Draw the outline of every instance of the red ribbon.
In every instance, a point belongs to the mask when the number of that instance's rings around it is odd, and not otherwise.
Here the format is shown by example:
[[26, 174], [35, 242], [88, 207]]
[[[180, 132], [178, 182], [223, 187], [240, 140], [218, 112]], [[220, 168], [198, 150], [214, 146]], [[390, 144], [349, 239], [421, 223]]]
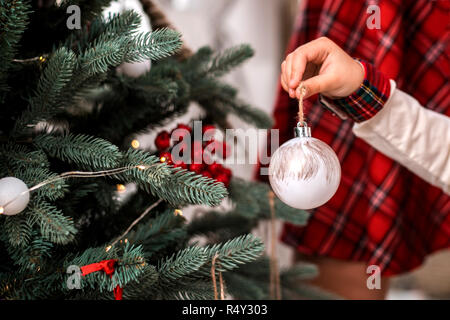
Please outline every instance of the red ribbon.
[[[117, 261], [116, 259], [112, 259], [108, 260], [104, 260], [100, 262], [91, 264], [81, 267], [82, 275], [85, 276], [91, 273], [99, 271], [103, 271], [112, 278], [113, 274], [115, 270], [115, 265]], [[123, 290], [118, 284], [114, 290], [114, 295], [116, 300], [122, 300], [122, 296]]]

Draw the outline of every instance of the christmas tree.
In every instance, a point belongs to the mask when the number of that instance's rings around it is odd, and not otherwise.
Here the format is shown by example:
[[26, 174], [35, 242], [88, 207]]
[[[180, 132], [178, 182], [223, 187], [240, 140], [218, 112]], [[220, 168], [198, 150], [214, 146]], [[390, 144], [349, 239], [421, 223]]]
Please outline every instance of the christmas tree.
[[[281, 288], [278, 297], [289, 298], [299, 293], [311, 296], [311, 292], [297, 282], [316, 274], [313, 266], [301, 265], [282, 271], [277, 279], [271, 277], [274, 262], [265, 255], [262, 241], [250, 233], [260, 221], [277, 218], [301, 225], [307, 222], [308, 213], [292, 209], [272, 197], [268, 185], [234, 178], [220, 166], [221, 176], [206, 174], [170, 159], [170, 153], [160, 154], [161, 150], [168, 148], [166, 136], [158, 134], [160, 150], [141, 150], [132, 141], [136, 134], [173, 121], [186, 111], [191, 102], [196, 102], [206, 111], [202, 121], [223, 129], [228, 127], [227, 115], [233, 113], [255, 126], [269, 128], [271, 123], [266, 115], [238, 99], [236, 89], [221, 81], [220, 77], [252, 56], [252, 49], [245, 44], [216, 54], [208, 46], [192, 54], [182, 46], [179, 32], [169, 28], [161, 28], [152, 21], [154, 31], [139, 34], [140, 15], [130, 10], [104, 19], [101, 11], [111, 3], [107, 0], [84, 0], [40, 3], [22, 0], [0, 0], [0, 122], [0, 199], [10, 196], [0, 206], [0, 299], [111, 299], [115, 298], [135, 299], [217, 299], [216, 279], [234, 298], [263, 299], [273, 297], [272, 283]], [[151, 69], [137, 78], [116, 72], [121, 64], [145, 61], [152, 59]], [[78, 5], [81, 13], [81, 29], [69, 29], [66, 24], [69, 5]], [[188, 204], [212, 206], [188, 222], [182, 215], [182, 210]], [[118, 190], [130, 183], [137, 185], [136, 191], [124, 198], [118, 197]], [[225, 212], [213, 209], [227, 197], [233, 202], [233, 210]], [[19, 186], [21, 180], [29, 190], [12, 198], [10, 194]], [[205, 246], [195, 242], [198, 235], [207, 238]], [[12, 210], [20, 201], [26, 206], [22, 210]], [[143, 1], [146, 9], [153, 10], [148, 1]]]

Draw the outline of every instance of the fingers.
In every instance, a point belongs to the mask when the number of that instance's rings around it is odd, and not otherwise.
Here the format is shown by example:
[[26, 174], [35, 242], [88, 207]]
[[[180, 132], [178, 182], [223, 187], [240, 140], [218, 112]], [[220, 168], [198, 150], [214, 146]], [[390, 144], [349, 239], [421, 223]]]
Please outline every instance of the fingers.
[[[291, 77], [292, 69], [292, 65], [294, 53], [291, 53], [286, 57], [285, 76], [286, 83], [289, 85]], [[288, 91], [291, 98], [292, 98], [295, 96], [295, 92], [293, 91], [296, 89], [290, 86]]]
[[298, 87], [305, 73], [306, 65], [311, 64], [320, 65], [325, 61], [331, 48], [331, 40], [324, 38], [319, 38], [299, 47], [295, 51], [288, 55], [282, 65], [282, 78], [284, 82], [289, 88], [282, 87], [289, 92], [289, 94], [292, 98], [296, 96], [295, 91]]
[[307, 62], [307, 58], [303, 51], [298, 51], [294, 56], [292, 60], [293, 60], [291, 67], [291, 75], [289, 79], [289, 87], [293, 89], [294, 90], [298, 87], [303, 76], [306, 68]]
[[281, 84], [284, 90], [288, 92], [290, 97], [293, 98], [295, 97], [295, 89], [296, 87], [290, 85], [290, 81], [292, 72], [296, 72], [296, 78], [297, 76], [298, 70], [297, 72], [298, 67], [293, 67], [296, 62], [295, 60], [295, 56], [293, 52], [287, 56], [285, 61], [281, 64]]
[[[322, 74], [310, 78], [302, 82], [303, 85], [306, 90], [306, 92], [304, 97], [305, 99], [315, 94], [322, 92], [324, 88], [328, 88], [332, 86], [334, 79], [332, 75], [330, 74]], [[300, 91], [298, 88], [296, 91], [296, 95], [299, 99], [300, 95]]]
[[283, 76], [281, 74], [280, 79], [280, 81], [281, 85], [286, 92], [288, 92], [289, 88], [288, 86], [284, 80]]
[[286, 61], [282, 61], [284, 62], [281, 65], [281, 74], [280, 81], [281, 79], [281, 84], [284, 90], [288, 92], [288, 88], [289, 89], [287, 85], [286, 74], [285, 69], [286, 71]]

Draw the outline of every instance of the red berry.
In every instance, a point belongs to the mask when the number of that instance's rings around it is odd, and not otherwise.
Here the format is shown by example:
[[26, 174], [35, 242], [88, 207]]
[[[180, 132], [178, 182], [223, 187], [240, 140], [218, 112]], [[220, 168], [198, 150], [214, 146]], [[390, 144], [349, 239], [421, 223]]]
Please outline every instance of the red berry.
[[204, 167], [204, 165], [202, 164], [197, 164], [193, 163], [195, 164], [190, 164], [189, 166], [189, 170], [194, 172], [198, 174], [200, 174], [202, 171]]
[[190, 132], [192, 131], [191, 127], [185, 124], [183, 124], [179, 123], [178, 125], [177, 123], [177, 128], [181, 129], [185, 129], [189, 131]]
[[168, 149], [170, 146], [170, 134], [165, 130], [159, 133], [155, 139], [155, 144], [158, 150], [161, 151]]
[[172, 156], [170, 152], [161, 152], [159, 155], [160, 159], [160, 162], [163, 163], [163, 162], [168, 164], [172, 164], [173, 163], [172, 160]]
[[207, 141], [211, 141], [215, 139], [214, 138], [216, 130], [215, 126], [211, 125], [205, 125], [204, 127], [203, 125], [202, 131], [203, 135], [203, 139]]
[[230, 179], [227, 175], [223, 174], [218, 175], [215, 179], [219, 182], [222, 182], [227, 188], [229, 185]]
[[222, 165], [215, 162], [208, 166], [208, 171], [215, 177], [222, 173], [223, 169], [223, 167]]
[[186, 138], [184, 137], [189, 137], [192, 131], [192, 129], [188, 126], [184, 124], [178, 124], [176, 128], [172, 130], [171, 134], [174, 141], [181, 141]]
[[202, 175], [209, 178], [213, 178], [213, 175], [208, 171], [205, 170], [201, 172]]
[[232, 175], [232, 171], [228, 168], [223, 168], [222, 173], [229, 177], [230, 179]]
[[202, 127], [202, 133], [204, 133], [209, 130], [214, 130], [217, 128], [213, 125], [206, 125]]

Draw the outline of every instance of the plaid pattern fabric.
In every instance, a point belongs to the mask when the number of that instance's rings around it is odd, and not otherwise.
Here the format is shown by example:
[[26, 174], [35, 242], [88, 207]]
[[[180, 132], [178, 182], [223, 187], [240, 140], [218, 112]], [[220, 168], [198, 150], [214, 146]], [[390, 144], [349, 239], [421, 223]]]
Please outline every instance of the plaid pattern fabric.
[[[364, 80], [359, 89], [347, 97], [339, 99], [330, 99], [324, 96], [320, 97], [319, 101], [324, 107], [328, 109], [327, 103], [328, 104], [338, 108], [349, 115], [355, 122], [361, 122], [372, 118], [384, 105], [389, 98], [391, 86], [389, 80], [379, 71], [375, 68], [371, 64], [361, 60], [360, 63], [363, 65], [365, 72]], [[324, 100], [327, 104], [323, 104]]]
[[[450, 246], [450, 197], [437, 188], [430, 185], [391, 159], [371, 147], [352, 133], [353, 121], [338, 118], [321, 106], [315, 96], [304, 102], [306, 119], [312, 128], [312, 135], [328, 144], [335, 150], [342, 167], [342, 178], [337, 193], [328, 203], [314, 210], [307, 226], [301, 227], [286, 224], [281, 237], [282, 241], [295, 247], [299, 252], [312, 255], [321, 255], [341, 259], [364, 261], [369, 265], [378, 265], [385, 276], [401, 273], [419, 266], [428, 253]], [[395, 80], [399, 89], [413, 96], [425, 107], [450, 117], [449, 48], [449, 22], [450, 1], [404, 0], [389, 1], [331, 0], [302, 0], [295, 31], [288, 47], [287, 54], [299, 46], [321, 36], [327, 36], [352, 56], [369, 62], [389, 78]], [[274, 113], [275, 127], [280, 129], [280, 143], [292, 138], [292, 129], [296, 123], [297, 101], [289, 98], [280, 85]], [[366, 25], [368, 4], [378, 3], [381, 15], [381, 29], [368, 29]]]

